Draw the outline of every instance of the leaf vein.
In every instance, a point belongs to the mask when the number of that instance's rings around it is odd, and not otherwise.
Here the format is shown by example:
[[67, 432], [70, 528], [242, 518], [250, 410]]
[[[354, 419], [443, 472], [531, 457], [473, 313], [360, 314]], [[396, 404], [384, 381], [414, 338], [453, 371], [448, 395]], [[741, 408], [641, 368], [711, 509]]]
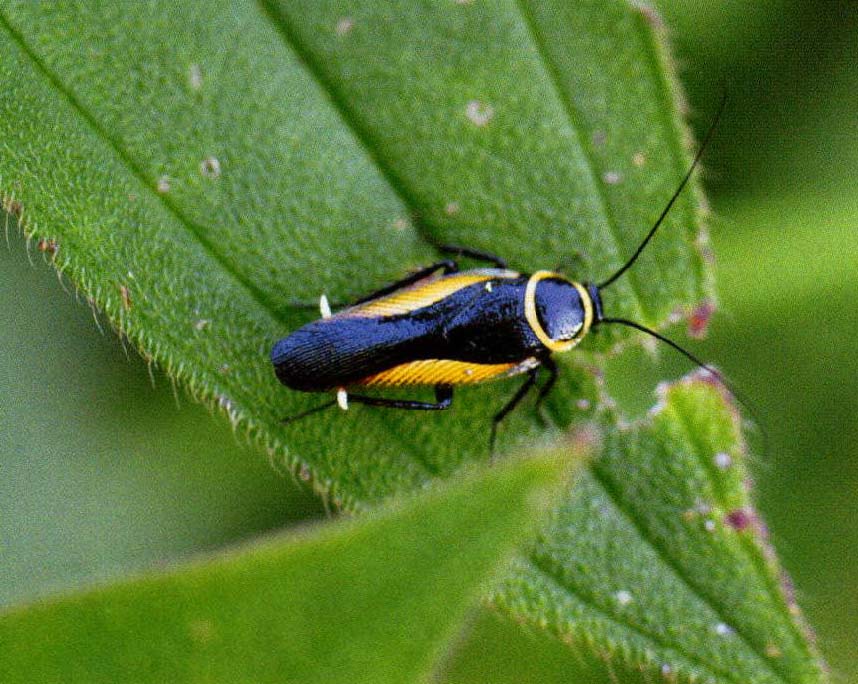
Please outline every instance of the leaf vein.
[[527, 559], [537, 571], [559, 587], [563, 591], [568, 593], [576, 598], [600, 618], [623, 629], [627, 630], [639, 636], [665, 650], [671, 650], [679, 654], [689, 661], [714, 674], [722, 676], [724, 680], [732, 681], [736, 684], [744, 684], [741, 680], [734, 679], [731, 672], [713, 669], [711, 663], [706, 662], [696, 655], [687, 651], [676, 644], [673, 644], [641, 627], [628, 622], [624, 622], [591, 599], [584, 592], [577, 588], [544, 562], [532, 556]]
[[[528, 33], [568, 119], [570, 127], [575, 133], [587, 167], [590, 171], [592, 183], [606, 220], [606, 224], [616, 246], [618, 256], [623, 259], [624, 244], [616, 218], [607, 195], [606, 185], [599, 172], [598, 165], [591, 146], [581, 133], [583, 127], [579, 113], [562, 82], [556, 66], [550, 58], [528, 6], [526, 0], [515, 0]], [[646, 319], [646, 310], [634, 272], [627, 273], [629, 286], [641, 316]]]
[[764, 668], [774, 674], [776, 679], [788, 683], [789, 681], [782, 673], [776, 670], [770, 661], [743, 632], [738, 625], [731, 624], [721, 610], [676, 561], [671, 556], [658, 537], [651, 534], [647, 527], [640, 522], [618, 492], [610, 477], [595, 463], [590, 469], [595, 479], [620, 513], [622, 514], [644, 542], [653, 550], [663, 564], [672, 571], [676, 578], [723, 622], [731, 627], [748, 649], [752, 653], [763, 663]]
[[135, 179], [143, 186], [144, 190], [157, 200], [197, 241], [206, 253], [256, 301], [278, 322], [285, 323], [286, 319], [278, 313], [276, 306], [266, 297], [265, 293], [232, 267], [228, 261], [205, 236], [204, 230], [181, 212], [179, 208], [164, 195], [157, 193], [153, 184], [118, 141], [109, 135], [96, 118], [73, 93], [66, 85], [31, 48], [20, 32], [16, 30], [4, 12], [0, 11], [0, 23], [13, 40], [58, 93], [81, 118], [94, 134], [107, 145]]
[[335, 84], [326, 75], [322, 67], [312, 53], [302, 41], [284, 13], [277, 10], [270, 0], [255, 0], [262, 12], [274, 26], [285, 43], [302, 62], [310, 75], [327, 95], [329, 102], [338, 113], [343, 123], [350, 131], [356, 141], [367, 154], [388, 185], [412, 216], [412, 223], [418, 235], [431, 246], [436, 247], [439, 243], [433, 236], [420, 211], [420, 202], [408, 189], [406, 184], [396, 173], [391, 164], [381, 152], [381, 146], [367, 126], [363, 124], [345, 101]]

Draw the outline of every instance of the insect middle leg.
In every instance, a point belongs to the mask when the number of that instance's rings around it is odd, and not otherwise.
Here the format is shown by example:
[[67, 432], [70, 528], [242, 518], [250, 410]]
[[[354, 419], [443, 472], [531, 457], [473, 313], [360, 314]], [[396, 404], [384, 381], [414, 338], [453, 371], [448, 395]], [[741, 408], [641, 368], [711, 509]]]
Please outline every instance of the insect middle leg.
[[524, 398], [527, 394], [535, 385], [538, 375], [539, 367], [538, 366], [528, 371], [528, 377], [504, 407], [493, 417], [492, 422], [489, 444], [491, 457], [494, 457], [494, 450], [496, 439], [498, 426], [503, 420]]
[[548, 372], [549, 376], [538, 392], [535, 405], [538, 417], [545, 423], [546, 422], [543, 414], [544, 410], [544, 402], [553, 388], [558, 378], [558, 371], [557, 366], [553, 359], [547, 356], [540, 361], [542, 365]]

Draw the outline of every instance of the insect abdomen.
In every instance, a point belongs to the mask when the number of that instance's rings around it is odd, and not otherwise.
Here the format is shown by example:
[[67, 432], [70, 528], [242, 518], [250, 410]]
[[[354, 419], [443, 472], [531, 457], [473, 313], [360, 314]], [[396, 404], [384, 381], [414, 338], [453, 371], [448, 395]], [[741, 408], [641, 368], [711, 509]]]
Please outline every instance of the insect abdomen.
[[427, 336], [427, 326], [414, 321], [373, 317], [337, 317], [312, 322], [279, 341], [272, 350], [272, 359], [278, 379], [287, 386], [301, 391], [322, 391], [357, 383], [364, 378], [415, 358], [415, 353], [420, 354], [423, 339]]

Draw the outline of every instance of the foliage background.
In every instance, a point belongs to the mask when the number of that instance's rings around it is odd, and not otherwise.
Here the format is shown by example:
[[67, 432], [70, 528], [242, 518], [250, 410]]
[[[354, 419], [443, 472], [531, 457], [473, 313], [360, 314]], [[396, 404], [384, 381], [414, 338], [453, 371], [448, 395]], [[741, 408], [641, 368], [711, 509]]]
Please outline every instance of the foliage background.
[[[756, 467], [758, 501], [782, 560], [799, 588], [799, 598], [838, 680], [857, 681], [858, 547], [858, 422], [858, 358], [856, 350], [858, 275], [856, 163], [858, 159], [858, 121], [853, 104], [858, 81], [858, 12], [851, 3], [826, 3], [825, 13], [809, 3], [781, 0], [709, 4], [663, 0], [660, 5], [672, 34], [696, 129], [701, 132], [711, 117], [723, 86], [729, 92], [730, 106], [706, 160], [708, 193], [715, 212], [711, 233], [719, 262], [720, 309], [705, 343], [691, 343], [696, 351], [725, 369], [758, 406], [770, 443]], [[0, 250], [0, 282], [6, 295], [0, 302], [0, 338], [4, 351], [0, 365], [0, 533], [4, 556], [0, 603], [7, 604], [218, 547], [253, 534], [323, 514], [321, 506], [232, 434], [227, 424], [180, 396], [177, 405], [169, 380], [157, 373], [152, 385], [146, 365], [132, 353], [127, 358], [113, 334], [100, 334], [86, 305], [66, 294], [32, 248], [34, 267], [13, 230], [8, 251]], [[651, 402], [651, 387], [666, 373], [687, 370], [663, 353], [656, 362], [634, 349], [612, 365], [608, 379], [627, 412], [643, 412]], [[509, 657], [518, 636], [509, 626], [486, 616], [473, 626], [483, 643], [497, 643], [497, 652], [482, 655], [485, 659]]]

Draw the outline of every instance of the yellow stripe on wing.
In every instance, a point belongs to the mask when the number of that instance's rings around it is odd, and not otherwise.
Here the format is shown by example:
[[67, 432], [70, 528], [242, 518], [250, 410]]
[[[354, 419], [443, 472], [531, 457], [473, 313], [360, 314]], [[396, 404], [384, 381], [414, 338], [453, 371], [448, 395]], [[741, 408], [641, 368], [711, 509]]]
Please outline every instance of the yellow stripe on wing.
[[429, 359], [402, 364], [364, 379], [357, 384], [372, 386], [398, 386], [421, 385], [452, 385], [473, 384], [517, 374], [538, 365], [535, 359], [529, 359], [523, 363], [482, 364], [460, 361], [437, 359]]
[[482, 269], [447, 275], [421, 282], [388, 295], [355, 306], [339, 312], [337, 316], [350, 316], [369, 317], [402, 315], [435, 303], [463, 288], [473, 284], [499, 278], [513, 278], [519, 276], [516, 272], [497, 269]]

